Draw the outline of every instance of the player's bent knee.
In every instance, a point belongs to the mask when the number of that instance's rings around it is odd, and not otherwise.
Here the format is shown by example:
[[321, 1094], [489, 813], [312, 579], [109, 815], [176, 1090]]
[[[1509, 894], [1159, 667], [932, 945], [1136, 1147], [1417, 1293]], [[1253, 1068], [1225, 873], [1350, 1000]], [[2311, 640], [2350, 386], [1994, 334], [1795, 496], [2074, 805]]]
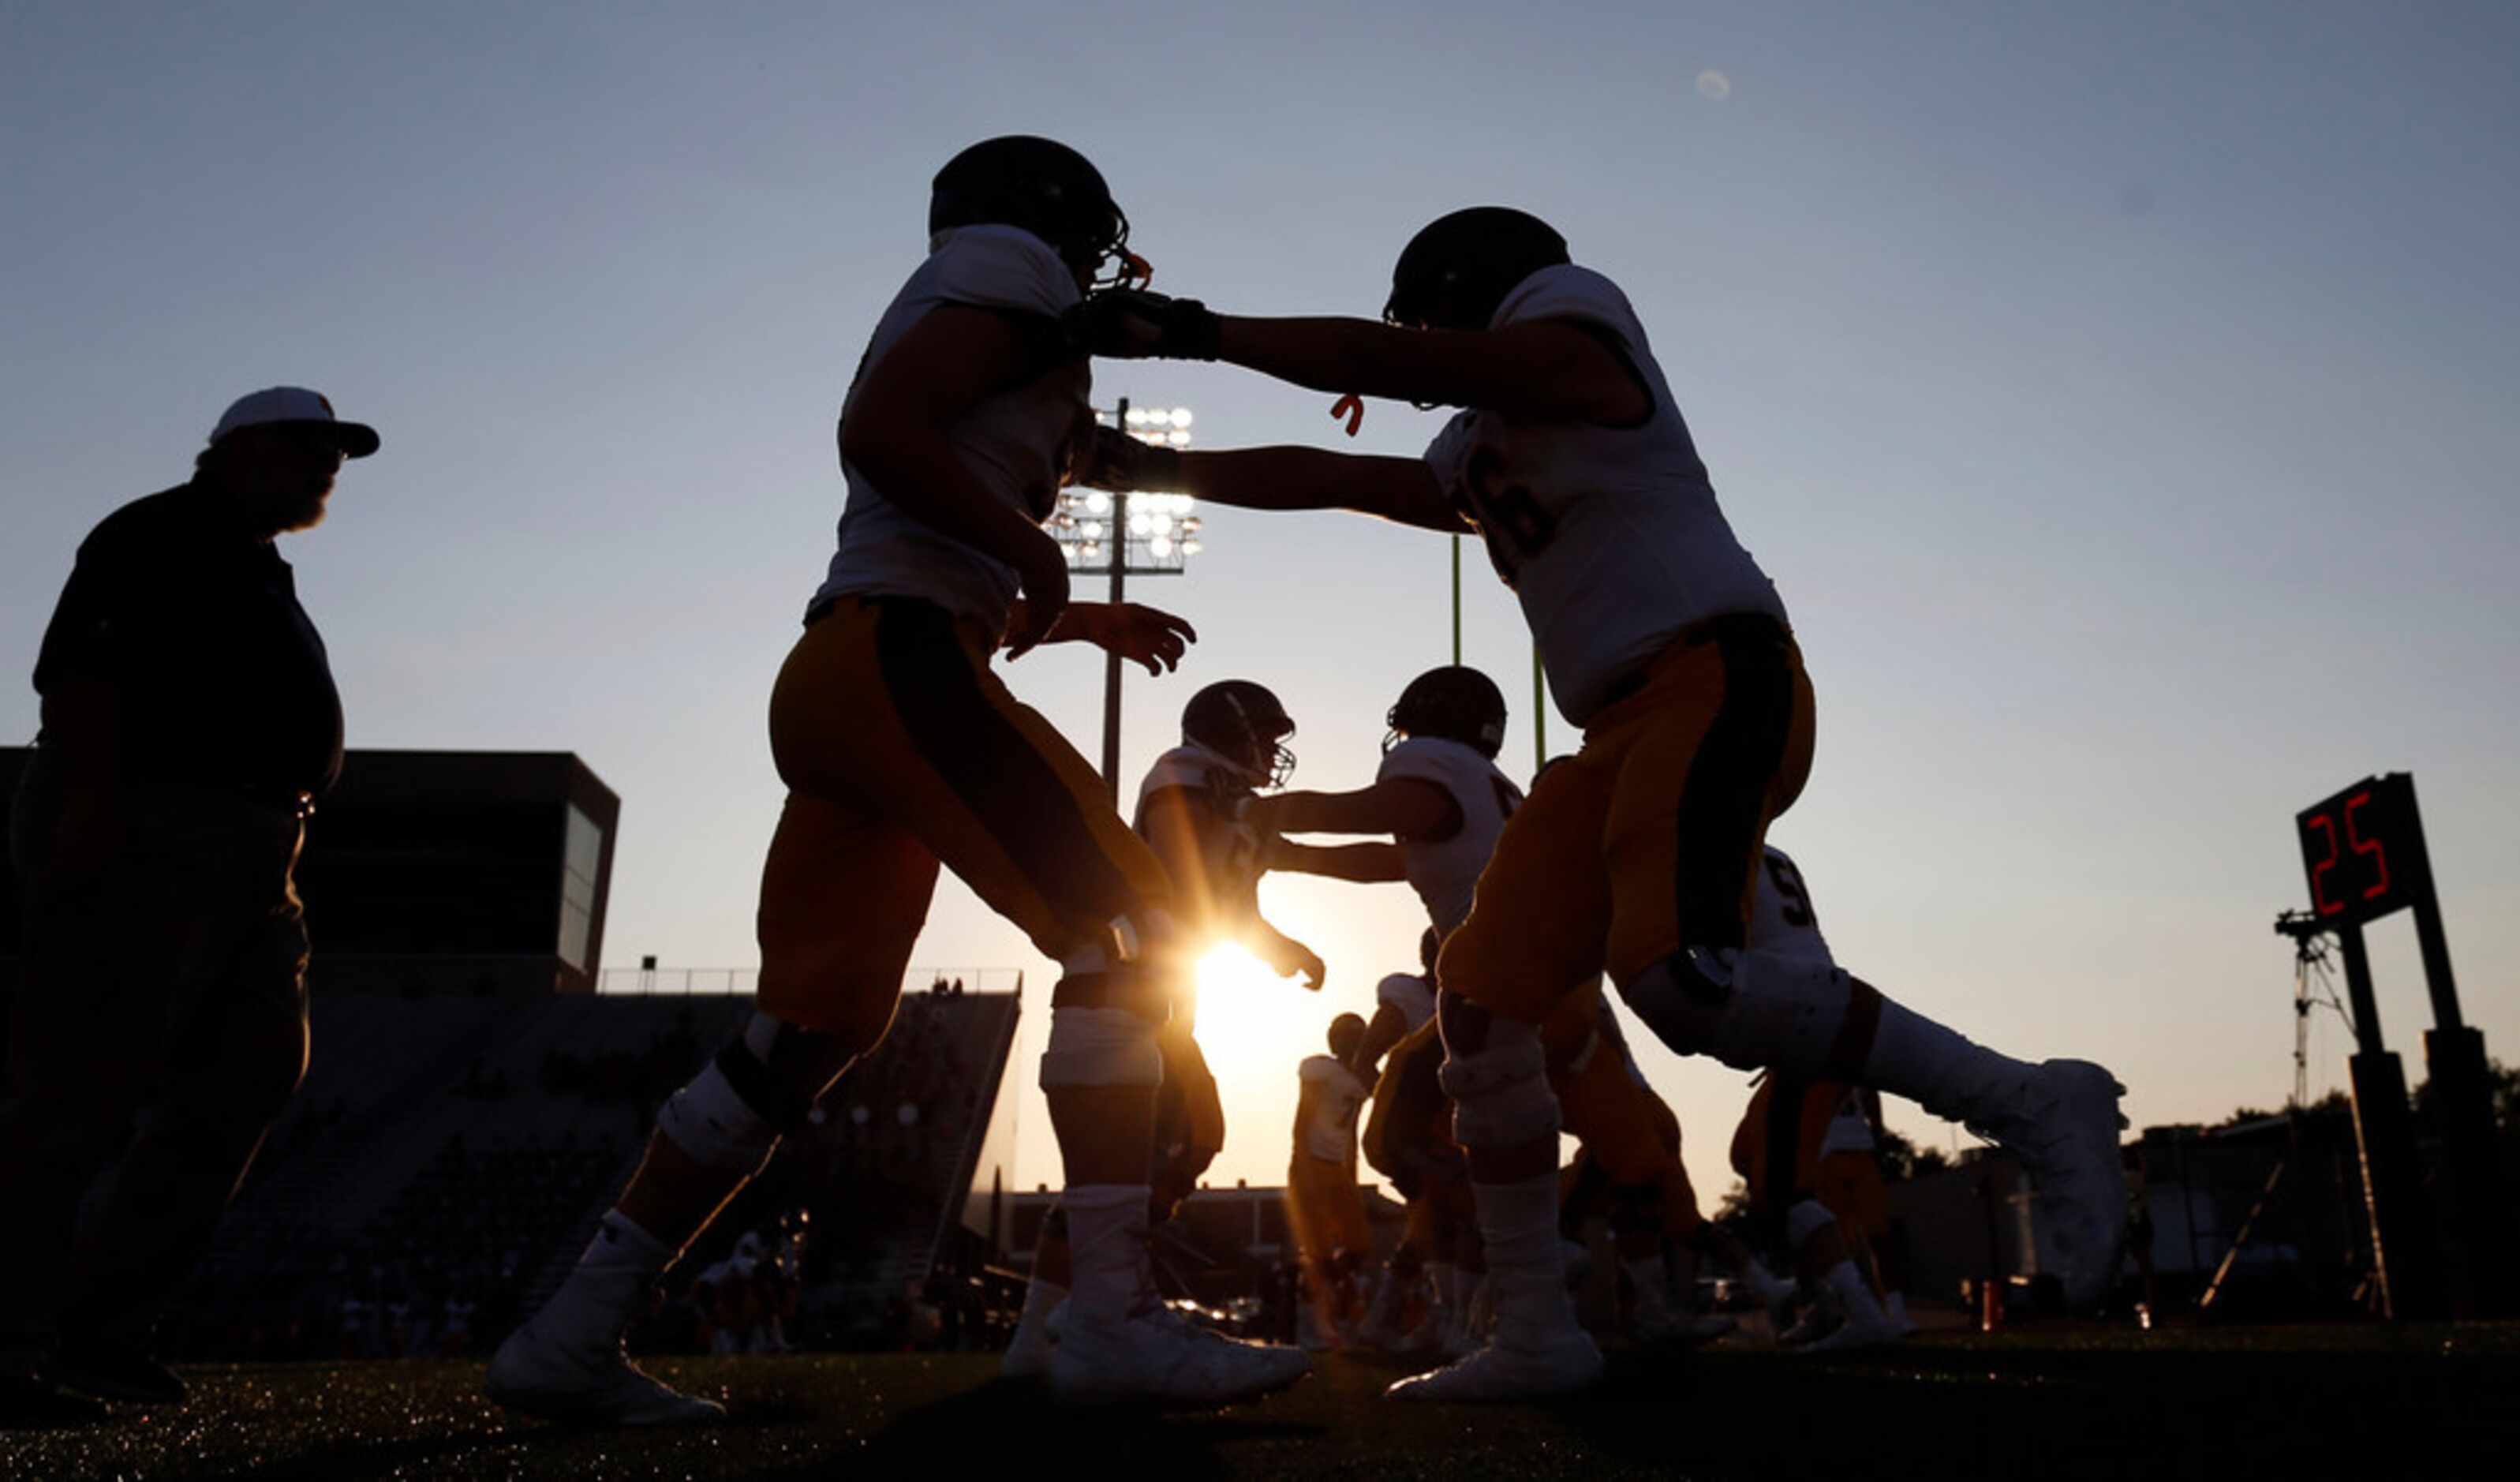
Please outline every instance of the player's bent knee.
[[1614, 983], [1620, 997], [1669, 1049], [1684, 1055], [1712, 1054], [1721, 1021], [1731, 1010], [1732, 991], [1730, 964], [1700, 950], [1685, 949], [1652, 965], [1642, 972]]
[[1437, 998], [1437, 1017], [1438, 1033], [1448, 1056], [1478, 1053], [1486, 1043], [1497, 1020], [1496, 1014], [1464, 995], [1450, 991], [1439, 991]]
[[1671, 1049], [1683, 1054], [1706, 1055], [1737, 1069], [1771, 1068], [1807, 1077], [1826, 1074], [1843, 1056], [1840, 1039], [1856, 985], [1846, 973], [1824, 961], [1788, 958], [1762, 951], [1718, 954], [1692, 948], [1673, 955], [1620, 987], [1623, 998]]
[[1443, 1090], [1455, 1100], [1454, 1125], [1456, 1139], [1465, 1147], [1510, 1145], [1555, 1137], [1559, 1126], [1558, 1101], [1548, 1084], [1546, 1055], [1537, 1027], [1514, 1020], [1491, 1021], [1476, 1051], [1450, 1050], [1438, 1073]]
[[1045, 1090], [1159, 1086], [1163, 1077], [1163, 1062], [1154, 1025], [1147, 1016], [1127, 1009], [1072, 1007], [1054, 1007], [1049, 1041], [1041, 1061], [1039, 1085]]
[[898, 981], [869, 982], [864, 973], [854, 967], [795, 978], [785, 990], [765, 987], [763, 1005], [748, 1023], [744, 1034], [755, 1043], [756, 1056], [769, 1063], [771, 1041], [809, 1035], [841, 1048], [841, 1063], [878, 1046], [888, 1031], [900, 1000]]
[[293, 1099], [303, 1080], [307, 1062], [306, 1039], [301, 1030], [266, 1042], [229, 1064], [230, 1078], [220, 1091], [221, 1112], [260, 1125], [276, 1121]]

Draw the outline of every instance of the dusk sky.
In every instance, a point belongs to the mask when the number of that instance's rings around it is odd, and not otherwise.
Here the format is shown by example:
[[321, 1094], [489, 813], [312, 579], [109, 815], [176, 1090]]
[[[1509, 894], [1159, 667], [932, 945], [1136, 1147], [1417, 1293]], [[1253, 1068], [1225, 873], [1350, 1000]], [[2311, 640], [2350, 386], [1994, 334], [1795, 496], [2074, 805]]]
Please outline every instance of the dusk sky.
[[[1820, 693], [1814, 785], [1773, 836], [1801, 860], [1837, 956], [1885, 991], [2014, 1054], [2095, 1057], [2119, 1071], [2137, 1126], [2279, 1104], [2291, 1085], [2291, 955], [2269, 921], [2306, 900], [2292, 814], [2367, 772], [2416, 775], [2466, 1010], [2501, 1058], [2520, 1061], [2520, 297], [2510, 279], [2520, 229], [2520, 9], [2269, 1], [2191, 5], [367, 6], [7, 4], [0, 22], [0, 734], [34, 735], [28, 671], [77, 541], [118, 504], [174, 483], [230, 398], [275, 382], [312, 384], [384, 435], [382, 455], [346, 469], [325, 526], [283, 543], [340, 678], [353, 747], [575, 750], [624, 798], [606, 961], [750, 967], [754, 887], [781, 795], [763, 727], [770, 683], [824, 568], [842, 496], [832, 433], [842, 391], [878, 315], [923, 251], [926, 180], [963, 145], [1005, 131], [1058, 136], [1102, 164], [1164, 288], [1235, 313], [1376, 313], [1400, 244], [1436, 213], [1485, 202], [1536, 210], [1634, 298], [1736, 529], [1783, 591]], [[1192, 574], [1141, 588], [1202, 634], [1181, 676], [1129, 682], [1125, 764], [1131, 790], [1197, 684], [1238, 675], [1272, 685], [1300, 721], [1298, 786], [1362, 786], [1400, 685], [1449, 655], [1446, 541], [1347, 516], [1214, 513]], [[1298, 1057], [1413, 952], [1423, 915], [1405, 888], [1272, 880], [1264, 903], [1330, 963], [1326, 993], [1247, 986], [1203, 1010], [1234, 1131], [1214, 1177], [1282, 1180]], [[1193, 407], [1200, 447], [1289, 441], [1414, 455], [1441, 416], [1376, 402], [1350, 442], [1317, 396], [1222, 366], [1102, 365], [1096, 396]], [[949, 879], [917, 962], [1026, 971], [1022, 1085], [1046, 1029], [1051, 965]], [[1467, 548], [1467, 651], [1515, 700], [1508, 765], [1532, 769], [1529, 648], [1510, 599]], [[1745, 1078], [1645, 1050], [1711, 1206]], [[1102, 655], [1063, 648], [1013, 664], [1009, 683], [1097, 757]], [[2373, 931], [2384, 1027], [2417, 1080], [2428, 1014], [2408, 922]], [[1058, 1180], [1039, 1096], [1027, 1089], [1021, 1179]], [[2341, 1086], [2349, 1036], [2322, 1014], [2312, 1085]], [[1949, 1147], [1940, 1124], [1894, 1104], [1892, 1125]]]

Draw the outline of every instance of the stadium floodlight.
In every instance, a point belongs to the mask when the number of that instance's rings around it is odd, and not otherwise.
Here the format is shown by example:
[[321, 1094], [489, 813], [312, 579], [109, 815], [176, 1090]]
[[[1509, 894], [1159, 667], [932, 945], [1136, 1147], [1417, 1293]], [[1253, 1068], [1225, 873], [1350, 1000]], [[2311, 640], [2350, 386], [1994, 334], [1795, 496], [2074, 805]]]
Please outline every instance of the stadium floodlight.
[[[1120, 576], [1181, 574], [1191, 548], [1185, 537], [1198, 533], [1191, 516], [1196, 502], [1187, 494], [1169, 491], [1146, 491], [1122, 494], [1087, 488], [1063, 489], [1046, 527], [1063, 547], [1070, 569], [1080, 575], [1106, 574]], [[1187, 448], [1192, 442], [1192, 411], [1185, 406], [1135, 408], [1124, 399], [1113, 409], [1097, 411], [1097, 420], [1160, 447]]]
[[[1109, 576], [1108, 601], [1122, 602], [1127, 575], [1184, 575], [1188, 559], [1204, 551], [1194, 500], [1188, 494], [1169, 491], [1117, 492], [1074, 487], [1061, 492], [1045, 526], [1059, 543], [1071, 573]], [[1152, 445], [1181, 449], [1191, 446], [1193, 413], [1188, 407], [1135, 407], [1122, 397], [1114, 408], [1096, 411], [1098, 425], [1114, 427]], [[1118, 799], [1119, 698], [1123, 665], [1118, 655], [1107, 655], [1105, 667], [1102, 773], [1114, 799]]]

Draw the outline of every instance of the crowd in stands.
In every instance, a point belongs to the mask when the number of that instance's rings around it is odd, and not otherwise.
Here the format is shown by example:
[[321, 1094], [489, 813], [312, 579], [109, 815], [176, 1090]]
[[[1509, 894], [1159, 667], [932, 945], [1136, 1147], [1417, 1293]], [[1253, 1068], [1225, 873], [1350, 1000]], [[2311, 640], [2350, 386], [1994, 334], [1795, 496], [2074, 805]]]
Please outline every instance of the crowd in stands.
[[[476, 1357], [489, 1351], [589, 1236], [592, 1222], [636, 1156], [653, 1108], [708, 1055], [723, 1013], [662, 1015], [653, 1002], [624, 1010], [653, 1026], [643, 1032], [613, 1014], [596, 1034], [560, 1020], [549, 1047], [448, 1056], [442, 1086], [393, 1101], [379, 1090], [404, 1065], [381, 1064], [369, 1078], [338, 1063], [276, 1133], [254, 1182], [271, 1181], [249, 1235], [206, 1261], [160, 1333], [169, 1353], [194, 1359]], [[834, 1282], [850, 1291], [842, 1312], [805, 1325], [819, 1344], [892, 1347], [895, 1334], [916, 1328], [921, 1264], [899, 1294], [904, 1252], [923, 1252], [965, 1193], [953, 1168], [982, 1108], [975, 1071], [992, 1048], [974, 1010], [991, 1002], [940, 977], [928, 992], [908, 994], [885, 1044], [828, 1100], [710, 1244], [695, 1249], [669, 1278], [669, 1304], [633, 1340], [651, 1351], [773, 1352], [797, 1341], [800, 1294]], [[318, 1166], [347, 1150], [361, 1164], [407, 1157], [415, 1171], [370, 1217], [341, 1229], [337, 1176]], [[396, 1048], [391, 1034], [338, 1034], [334, 1042], [384, 1056]], [[427, 1125], [440, 1142], [430, 1150], [411, 1144]], [[631, 1115], [589, 1117], [588, 1107], [620, 1107]], [[597, 1016], [623, 1007], [598, 1003], [581, 1010]], [[448, 1106], [478, 1108], [449, 1119]]]

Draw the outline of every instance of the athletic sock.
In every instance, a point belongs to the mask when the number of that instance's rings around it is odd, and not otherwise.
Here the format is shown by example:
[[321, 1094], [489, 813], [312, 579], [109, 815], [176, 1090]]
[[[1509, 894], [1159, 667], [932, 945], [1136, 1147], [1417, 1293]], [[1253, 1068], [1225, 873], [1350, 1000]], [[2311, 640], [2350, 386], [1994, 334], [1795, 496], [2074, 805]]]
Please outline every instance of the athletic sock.
[[1935, 1115], [1960, 1122], [1984, 1122], [2006, 1111], [2039, 1068], [1981, 1046], [1955, 1031], [1884, 998], [1863, 1077], [1868, 1085], [1914, 1100]]
[[1794, 1283], [1779, 1278], [1767, 1269], [1765, 1265], [1754, 1256], [1746, 1259], [1742, 1276], [1762, 1300], [1771, 1302], [1790, 1298], [1796, 1291]]
[[608, 1210], [600, 1220], [598, 1231], [577, 1263], [579, 1268], [630, 1268], [648, 1276], [659, 1275], [679, 1252], [625, 1216], [617, 1209]]
[[614, 1209], [604, 1214], [592, 1241], [536, 1319], [542, 1325], [571, 1345], [602, 1347], [615, 1344], [646, 1299], [652, 1282], [679, 1253]]
[[1148, 1259], [1148, 1208], [1151, 1192], [1150, 1185], [1070, 1186], [1061, 1197], [1068, 1221], [1072, 1284], [1068, 1301], [1076, 1321], [1116, 1324], [1129, 1317], [1143, 1288], [1142, 1273]]
[[1530, 1349], [1544, 1348], [1576, 1325], [1564, 1283], [1558, 1221], [1558, 1179], [1553, 1172], [1514, 1183], [1474, 1183], [1472, 1188], [1485, 1253], [1500, 1346]]

